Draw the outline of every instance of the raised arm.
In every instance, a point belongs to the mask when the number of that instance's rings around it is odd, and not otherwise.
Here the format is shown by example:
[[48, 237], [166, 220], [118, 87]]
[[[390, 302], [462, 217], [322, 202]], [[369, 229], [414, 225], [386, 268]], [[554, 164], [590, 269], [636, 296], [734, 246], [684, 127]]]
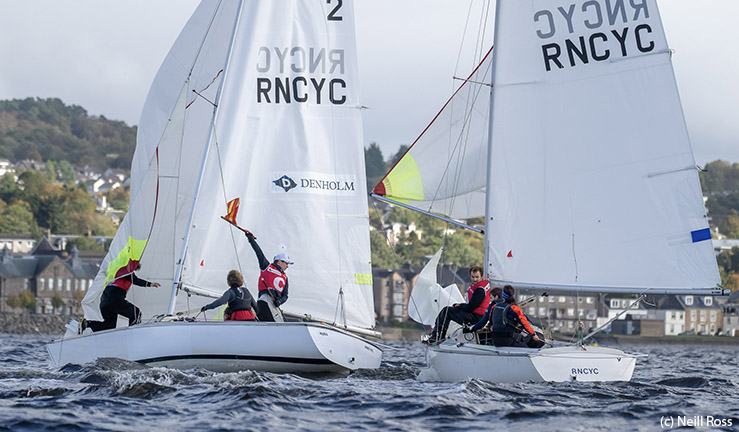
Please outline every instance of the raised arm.
[[266, 258], [263, 252], [257, 242], [254, 236], [251, 232], [246, 232], [245, 234], [251, 246], [255, 253], [259, 263], [260, 270], [264, 270], [269, 266], [270, 262]]

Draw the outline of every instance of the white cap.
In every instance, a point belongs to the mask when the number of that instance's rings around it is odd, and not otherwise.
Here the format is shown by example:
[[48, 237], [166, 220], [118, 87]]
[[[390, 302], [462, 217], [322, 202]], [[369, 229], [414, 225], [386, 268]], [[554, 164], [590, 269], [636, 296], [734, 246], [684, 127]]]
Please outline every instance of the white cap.
[[278, 253], [274, 258], [274, 261], [282, 260], [291, 265], [294, 264], [294, 263], [285, 252], [280, 252], [282, 253]]

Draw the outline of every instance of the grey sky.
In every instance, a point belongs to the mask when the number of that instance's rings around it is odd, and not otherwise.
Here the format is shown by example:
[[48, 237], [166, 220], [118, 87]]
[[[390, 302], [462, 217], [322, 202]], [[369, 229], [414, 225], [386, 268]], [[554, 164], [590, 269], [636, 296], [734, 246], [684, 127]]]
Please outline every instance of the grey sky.
[[[167, 51], [198, 2], [194, 0], [0, 0], [0, 99], [35, 97], [58, 97], [68, 104], [78, 104], [92, 114], [136, 124], [151, 81]], [[474, 7], [470, 33], [476, 33], [482, 0], [355, 0], [357, 34], [363, 102], [369, 109], [364, 112], [366, 143], [378, 142], [387, 158], [399, 145], [411, 143], [445, 102], [453, 87], [452, 75], [467, 75], [471, 66], [468, 54], [456, 65], [470, 4]], [[739, 14], [739, 2], [735, 0], [661, 0], [660, 8], [669, 43], [675, 51], [673, 62], [697, 162], [701, 164], [717, 159], [739, 162], [739, 57], [737, 51], [739, 35], [732, 23]]]

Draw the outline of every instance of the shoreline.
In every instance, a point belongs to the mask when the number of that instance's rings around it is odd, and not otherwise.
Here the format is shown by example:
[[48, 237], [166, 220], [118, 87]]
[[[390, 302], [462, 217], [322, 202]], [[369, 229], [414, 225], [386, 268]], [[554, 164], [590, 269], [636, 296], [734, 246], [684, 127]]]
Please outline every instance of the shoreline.
[[599, 337], [593, 337], [598, 344], [611, 345], [707, 345], [719, 345], [728, 346], [739, 345], [739, 337], [721, 336], [648, 336], [623, 335], [603, 335]]

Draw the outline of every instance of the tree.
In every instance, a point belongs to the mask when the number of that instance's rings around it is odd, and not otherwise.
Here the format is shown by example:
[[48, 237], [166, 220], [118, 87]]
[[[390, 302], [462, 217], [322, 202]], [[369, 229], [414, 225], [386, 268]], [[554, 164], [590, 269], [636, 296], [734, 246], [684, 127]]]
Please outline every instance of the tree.
[[45, 169], [44, 172], [46, 179], [47, 182], [52, 183], [56, 182], [58, 179], [58, 175], [56, 170], [54, 161], [50, 160], [48, 160], [45, 165]]
[[76, 181], [76, 176], [75, 171], [73, 167], [68, 160], [61, 160], [56, 162], [56, 171], [57, 179], [66, 185], [73, 185]]
[[385, 164], [382, 153], [378, 145], [372, 142], [369, 147], [365, 149], [365, 163], [367, 183], [368, 190], [371, 190], [380, 180], [385, 173]]
[[21, 202], [7, 206], [0, 214], [0, 232], [4, 233], [23, 234], [38, 234], [38, 227], [34, 219], [33, 215], [28, 208], [28, 204]]
[[450, 236], [447, 236], [443, 259], [446, 262], [452, 262], [456, 264], [460, 267], [469, 267], [477, 265], [482, 265], [483, 255], [482, 249], [473, 247], [468, 240], [468, 233], [457, 232]]
[[69, 230], [73, 233], [83, 233], [92, 228], [95, 212], [95, 204], [93, 200], [89, 195], [78, 188], [65, 187], [63, 195], [63, 212], [66, 218], [66, 222]]
[[114, 208], [119, 210], [128, 211], [129, 196], [129, 191], [124, 188], [116, 188], [109, 191], [107, 195], [107, 200], [109, 205]]
[[732, 249], [723, 251], [717, 256], [717, 261], [721, 275], [724, 287], [733, 291], [739, 288], [739, 247], [733, 247]]
[[55, 293], [54, 297], [52, 298], [51, 303], [55, 311], [59, 311], [64, 305], [64, 301], [58, 293]]
[[720, 228], [721, 232], [728, 236], [728, 237], [735, 238], [739, 237], [739, 212], [735, 209], [731, 209], [728, 214], [725, 221], [721, 224]]
[[409, 145], [401, 145], [398, 150], [388, 162], [388, 169], [393, 167], [407, 151], [409, 149]]
[[700, 173], [701, 186], [704, 192], [708, 194], [715, 194], [739, 191], [739, 164], [735, 163], [732, 164], [728, 162], [720, 160], [716, 160], [705, 165], [706, 171]]
[[395, 261], [392, 250], [388, 244], [384, 235], [377, 231], [372, 230], [370, 233], [370, 237], [372, 261], [372, 265], [375, 267], [388, 269], [397, 267]]
[[20, 190], [18, 188], [15, 180], [13, 174], [6, 174], [0, 178], [0, 199], [4, 200], [7, 203], [11, 203], [19, 197]]
[[28, 290], [23, 290], [18, 296], [19, 302], [19, 306], [23, 308], [28, 310], [29, 312], [35, 310], [36, 304], [36, 299], [34, 295]]
[[11, 294], [6, 297], [6, 303], [10, 308], [15, 309], [20, 307], [21, 303], [18, 297], [19, 296], [13, 295]]

